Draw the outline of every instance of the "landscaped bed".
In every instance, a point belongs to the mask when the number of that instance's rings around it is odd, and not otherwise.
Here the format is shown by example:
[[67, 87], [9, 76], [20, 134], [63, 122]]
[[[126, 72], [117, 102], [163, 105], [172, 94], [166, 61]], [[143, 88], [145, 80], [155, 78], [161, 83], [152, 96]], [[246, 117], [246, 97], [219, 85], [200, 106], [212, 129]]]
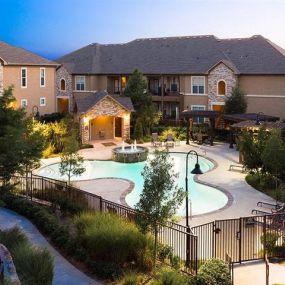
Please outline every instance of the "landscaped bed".
[[[159, 244], [158, 256], [160, 261], [154, 275], [153, 268], [153, 258], [152, 254], [153, 240], [151, 236], [143, 234], [139, 231], [136, 225], [111, 214], [91, 213], [82, 212], [80, 208], [75, 205], [69, 204], [65, 207], [65, 211], [61, 212], [58, 208], [51, 208], [33, 203], [8, 192], [0, 197], [3, 205], [29, 218], [60, 252], [64, 255], [81, 270], [86, 271], [90, 274], [115, 284], [165, 284], [165, 279], [169, 281], [167, 284], [177, 284], [175, 280], [179, 277], [182, 281], [178, 284], [210, 284], [207, 280], [209, 274], [217, 275], [214, 270], [199, 275], [193, 279], [189, 276], [185, 276], [171, 268], [163, 265], [164, 259], [173, 259], [173, 266], [179, 269], [179, 261], [173, 254], [171, 248]], [[226, 267], [220, 277], [210, 277], [213, 278], [222, 278], [223, 282], [218, 284], [230, 284], [228, 281], [230, 277]], [[204, 272], [201, 268], [199, 272]], [[195, 283], [199, 279], [199, 283]]]

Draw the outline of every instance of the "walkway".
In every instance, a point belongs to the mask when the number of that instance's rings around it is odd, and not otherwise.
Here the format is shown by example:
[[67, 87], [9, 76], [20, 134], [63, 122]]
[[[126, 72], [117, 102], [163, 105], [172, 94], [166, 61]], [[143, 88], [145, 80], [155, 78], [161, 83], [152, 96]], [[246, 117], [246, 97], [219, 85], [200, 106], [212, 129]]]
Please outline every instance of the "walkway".
[[[266, 285], [266, 267], [264, 261], [258, 261], [256, 262], [249, 262], [241, 264], [242, 265], [238, 264], [234, 266], [234, 285], [254, 285], [252, 284], [261, 285]], [[273, 263], [269, 263], [269, 285], [278, 284], [285, 284], [285, 266]]]
[[47, 241], [30, 221], [14, 212], [0, 207], [0, 229], [8, 229], [17, 226], [25, 232], [32, 244], [40, 247], [44, 247], [48, 249], [54, 259], [54, 272], [53, 285], [97, 285], [102, 284], [92, 279], [80, 271], [59, 254]]

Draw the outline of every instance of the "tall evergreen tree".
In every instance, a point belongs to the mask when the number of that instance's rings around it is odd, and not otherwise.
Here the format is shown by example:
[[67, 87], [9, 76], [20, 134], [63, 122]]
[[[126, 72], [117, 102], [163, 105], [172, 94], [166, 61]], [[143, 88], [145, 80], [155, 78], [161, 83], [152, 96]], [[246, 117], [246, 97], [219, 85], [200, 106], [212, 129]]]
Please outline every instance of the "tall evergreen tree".
[[132, 117], [133, 117], [134, 124], [135, 126], [138, 119], [142, 124], [144, 135], [148, 135], [153, 125], [158, 124], [161, 117], [160, 113], [156, 111], [152, 102], [152, 98], [151, 94], [147, 90], [147, 85], [146, 81], [141, 73], [136, 69], [130, 77], [129, 77], [126, 88], [123, 95], [130, 97], [134, 106], [135, 112]]
[[228, 114], [234, 114], [245, 113], [247, 109], [247, 101], [245, 95], [245, 94], [240, 88], [237, 84], [232, 90], [231, 94], [230, 96], [226, 98], [225, 105], [225, 113]]

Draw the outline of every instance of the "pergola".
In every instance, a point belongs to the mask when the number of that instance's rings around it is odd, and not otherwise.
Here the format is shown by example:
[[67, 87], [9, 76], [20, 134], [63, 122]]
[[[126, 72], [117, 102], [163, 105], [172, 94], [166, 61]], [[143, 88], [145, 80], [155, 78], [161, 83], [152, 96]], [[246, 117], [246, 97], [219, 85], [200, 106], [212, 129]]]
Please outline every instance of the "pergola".
[[203, 110], [199, 110], [193, 111], [195, 110], [188, 111], [190, 110], [184, 110], [186, 111], [182, 111], [180, 115], [181, 118], [187, 121], [187, 127], [186, 144], [189, 144], [190, 134], [191, 130], [192, 132], [193, 124], [193, 118], [198, 117], [200, 117], [209, 118], [210, 124], [210, 130], [211, 128], [210, 137], [210, 144], [213, 145], [214, 136], [215, 120], [217, 118], [221, 115], [221, 113], [217, 111]]

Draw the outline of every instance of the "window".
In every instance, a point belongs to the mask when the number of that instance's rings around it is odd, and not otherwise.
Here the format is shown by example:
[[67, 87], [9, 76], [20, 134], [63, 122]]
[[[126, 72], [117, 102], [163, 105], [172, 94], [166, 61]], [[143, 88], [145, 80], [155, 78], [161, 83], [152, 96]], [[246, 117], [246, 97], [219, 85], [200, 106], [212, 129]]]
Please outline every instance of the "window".
[[85, 89], [85, 76], [76, 76], [76, 90], [79, 91], [84, 91]]
[[225, 81], [222, 80], [218, 82], [218, 95], [225, 95], [226, 93], [226, 85]]
[[121, 82], [122, 90], [124, 91], [126, 87], [127, 81], [127, 80], [126, 76], [122, 76], [121, 78]]
[[171, 92], [177, 92], [178, 90], [178, 85], [177, 84], [178, 80], [177, 82], [176, 77], [174, 77], [172, 78], [171, 89], [170, 87]]
[[28, 68], [24, 67], [22, 68], [21, 69], [21, 88], [26, 88], [27, 86], [27, 69]]
[[119, 94], [120, 92], [120, 90], [119, 79], [114, 79], [114, 92], [115, 94]]
[[61, 79], [60, 84], [60, 89], [61, 91], [65, 91], [66, 89], [66, 83], [64, 79]]
[[[191, 110], [195, 111], [199, 111], [207, 109], [206, 108], [206, 106], [204, 105], [191, 105]], [[193, 117], [193, 122], [198, 123], [198, 124], [203, 123], [205, 122], [205, 118], [203, 117]]]
[[149, 91], [154, 95], [161, 95], [160, 88], [160, 86], [159, 79], [149, 79]]
[[26, 108], [28, 104], [28, 103], [27, 99], [21, 99], [21, 108]]
[[44, 97], [40, 97], [40, 106], [46, 106], [46, 98]]
[[45, 87], [45, 68], [40, 68], [40, 87]]
[[205, 77], [200, 76], [198, 77], [192, 77], [192, 94], [205, 94]]

